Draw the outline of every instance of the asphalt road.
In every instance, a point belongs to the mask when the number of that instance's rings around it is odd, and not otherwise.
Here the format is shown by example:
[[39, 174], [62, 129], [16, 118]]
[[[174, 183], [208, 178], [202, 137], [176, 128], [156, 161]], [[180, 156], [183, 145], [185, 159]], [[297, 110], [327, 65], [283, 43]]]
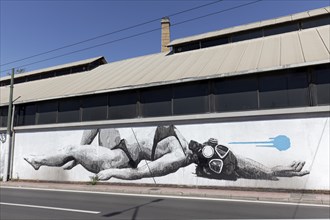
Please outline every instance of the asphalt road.
[[87, 219], [91, 220], [96, 219], [155, 219], [226, 219], [267, 219], [318, 218], [330, 218], [330, 210], [329, 206], [325, 206], [291, 205], [283, 203], [272, 203], [246, 202], [226, 200], [188, 199], [183, 199], [178, 197], [154, 196], [139, 196], [112, 194], [89, 193], [62, 191], [53, 191], [4, 188], [0, 187], [0, 220], [19, 219], [30, 220], [63, 219]]

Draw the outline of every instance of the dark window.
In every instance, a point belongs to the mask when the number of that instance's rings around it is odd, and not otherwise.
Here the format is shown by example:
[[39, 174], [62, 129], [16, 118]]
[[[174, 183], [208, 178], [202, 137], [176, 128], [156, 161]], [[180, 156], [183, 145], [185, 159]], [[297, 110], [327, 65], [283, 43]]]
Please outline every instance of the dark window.
[[131, 91], [126, 92], [111, 93], [109, 96], [109, 108], [108, 112], [109, 119], [118, 119], [133, 118], [137, 117], [137, 107], [138, 95], [137, 91]]
[[38, 114], [37, 120], [37, 124], [45, 124], [56, 123], [57, 115], [57, 110], [58, 106], [57, 105], [57, 101], [53, 100], [55, 101], [43, 102], [38, 104], [38, 111], [37, 116]]
[[19, 106], [18, 115], [18, 125], [33, 125], [35, 124], [36, 108], [35, 104], [29, 104], [25, 105]]
[[197, 42], [193, 42], [188, 44], [182, 45], [178, 45], [174, 47], [174, 52], [176, 53], [188, 51], [198, 49], [200, 49], [200, 43], [199, 41]]
[[[15, 84], [27, 82], [25, 81], [27, 80], [26, 77], [18, 77], [20, 78], [15, 78], [14, 81]], [[10, 80], [8, 84], [9, 86], [10, 82]]]
[[307, 74], [303, 69], [299, 70], [293, 70], [288, 76], [288, 106], [293, 107], [305, 106], [309, 106], [310, 104], [309, 98], [308, 83], [308, 79]]
[[40, 74], [36, 74], [34, 75], [26, 76], [26, 81], [33, 81], [41, 79], [40, 78]]
[[315, 68], [314, 75], [316, 88], [317, 104], [320, 105], [326, 104], [330, 104], [330, 65], [326, 65], [322, 67]]
[[57, 70], [55, 74], [57, 75], [55, 76], [61, 76], [65, 75], [70, 74], [70, 69], [60, 69], [62, 70]]
[[215, 109], [217, 112], [226, 111], [249, 110], [258, 108], [258, 91], [257, 93], [258, 83], [257, 78], [255, 77], [231, 78], [219, 80], [214, 83], [214, 87]]
[[5, 107], [0, 107], [0, 127], [7, 127], [8, 113], [8, 106], [3, 106]]
[[102, 94], [100, 95], [96, 95], [83, 97], [82, 102], [82, 121], [107, 120], [107, 114], [108, 98], [107, 94]]
[[81, 66], [72, 67], [71, 73], [75, 73], [82, 72], [86, 70], [86, 67], [83, 65]]
[[201, 47], [204, 48], [220, 45], [229, 43], [228, 42], [228, 37], [220, 37], [222, 38], [217, 38], [202, 40], [201, 43]]
[[76, 122], [80, 121], [80, 99], [78, 98], [71, 98], [69, 99], [64, 99], [59, 101], [58, 121], [58, 123]]
[[55, 73], [56, 72], [46, 72], [44, 73], [43, 73], [40, 75], [40, 79], [44, 79], [54, 77]]
[[267, 36], [279, 34], [289, 32], [295, 31], [299, 30], [299, 26], [297, 22], [293, 22], [295, 23], [282, 24], [265, 28], [264, 29], [264, 36]]
[[259, 89], [260, 93], [260, 108], [273, 108], [288, 107], [307, 106], [309, 105], [308, 92], [308, 83], [307, 74], [302, 71], [300, 72], [296, 71], [289, 74], [285, 74], [282, 72], [277, 72], [276, 74], [270, 75], [261, 76]]
[[317, 18], [310, 19], [302, 22], [302, 29], [306, 29], [316, 27], [325, 25], [329, 25], [330, 23], [330, 15], [324, 15], [326, 16], [321, 16]]
[[247, 40], [257, 38], [259, 38], [263, 36], [263, 32], [262, 29], [258, 29], [256, 30], [251, 30], [239, 33], [236, 33], [232, 35], [232, 42], [235, 42]]
[[172, 92], [171, 87], [160, 87], [158, 88], [151, 88], [145, 89], [141, 91], [141, 115], [144, 117], [167, 116], [172, 114], [172, 108], [171, 104]]
[[176, 115], [189, 114], [193, 114], [204, 113], [209, 112], [209, 101], [208, 97], [209, 91], [208, 82], [203, 81], [205, 82], [203, 82], [184, 84], [174, 86], [173, 90], [174, 94], [173, 101], [173, 114]]
[[277, 108], [284, 107], [288, 106], [287, 95], [287, 77], [279, 74], [278, 75], [274, 74], [275, 75], [266, 76], [261, 76], [260, 79], [259, 91], [260, 103], [260, 108]]
[[[0, 86], [5, 86], [10, 84], [10, 80], [5, 80], [0, 82]], [[14, 82], [15, 82], [15, 81], [14, 80]]]

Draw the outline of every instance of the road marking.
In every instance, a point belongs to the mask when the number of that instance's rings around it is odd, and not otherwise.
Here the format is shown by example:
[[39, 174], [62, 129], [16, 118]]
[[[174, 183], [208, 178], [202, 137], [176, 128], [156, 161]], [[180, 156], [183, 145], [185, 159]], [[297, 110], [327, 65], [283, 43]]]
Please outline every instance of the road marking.
[[15, 206], [24, 207], [33, 208], [46, 209], [62, 211], [76, 212], [92, 214], [98, 214], [101, 212], [93, 211], [84, 210], [72, 209], [63, 208], [53, 207], [44, 206], [30, 205], [24, 204], [8, 203], [0, 202], [0, 205]]
[[234, 202], [251, 203], [268, 204], [281, 205], [300, 206], [321, 207], [325, 207], [329, 209], [330, 205], [324, 204], [312, 204], [295, 202], [285, 202], [269, 201], [255, 200], [233, 199], [202, 197], [186, 196], [160, 195], [144, 194], [124, 193], [109, 192], [95, 191], [85, 191], [77, 190], [55, 189], [43, 188], [21, 187], [1, 186], [0, 188], [17, 189], [27, 190], [44, 191], [65, 192], [79, 193], [92, 194], [113, 195], [122, 196], [143, 197], [156, 198], [182, 199], [191, 200], [198, 200], [219, 201]]

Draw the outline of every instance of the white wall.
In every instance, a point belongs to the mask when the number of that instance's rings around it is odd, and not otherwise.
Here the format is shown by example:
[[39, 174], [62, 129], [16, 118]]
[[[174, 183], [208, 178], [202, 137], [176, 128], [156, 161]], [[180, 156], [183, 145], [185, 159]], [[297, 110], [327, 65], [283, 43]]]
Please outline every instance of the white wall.
[[[329, 117], [320, 117], [318, 118], [307, 118], [255, 121], [198, 124], [186, 125], [175, 125], [187, 140], [194, 140], [202, 143], [211, 137], [217, 138], [221, 144], [228, 146], [235, 154], [252, 159], [269, 167], [280, 165], [287, 165], [294, 161], [300, 160], [306, 162], [303, 170], [309, 170], [310, 174], [300, 177], [281, 177], [278, 181], [264, 180], [238, 179], [237, 181], [215, 180], [198, 177], [194, 174], [195, 170], [195, 165], [190, 165], [184, 168], [180, 168], [177, 172], [161, 177], [154, 178], [157, 184], [174, 184], [208, 186], [221, 186], [244, 187], [299, 189], [326, 190], [330, 190], [329, 149], [330, 144], [329, 137]], [[61, 168], [43, 166], [37, 171], [32, 168], [23, 158], [30, 155], [45, 155], [54, 154], [64, 146], [69, 145], [79, 145], [83, 130], [73, 130], [71, 131], [57, 131], [16, 133], [16, 139], [14, 157], [13, 178], [41, 180], [64, 181], [89, 181], [93, 173], [88, 172], [80, 165], [67, 172]], [[288, 150], [280, 151], [276, 148], [266, 147], [258, 147], [254, 144], [228, 144], [232, 142], [266, 141], [279, 135], [284, 135], [290, 138], [291, 146]], [[155, 127], [135, 127], [134, 130], [138, 138], [144, 136], [152, 138], [153, 132]], [[121, 138], [125, 138], [130, 142], [135, 142], [131, 128], [118, 128]], [[153, 183], [151, 177], [134, 181], [126, 181], [115, 179], [108, 180], [111, 182], [120, 182]], [[96, 145], [97, 141], [95, 139], [92, 145]], [[140, 164], [144, 165], [144, 160]]]
[[4, 177], [3, 176], [4, 165], [5, 157], [5, 151], [4, 153], [5, 148], [5, 144], [0, 141], [0, 178]]

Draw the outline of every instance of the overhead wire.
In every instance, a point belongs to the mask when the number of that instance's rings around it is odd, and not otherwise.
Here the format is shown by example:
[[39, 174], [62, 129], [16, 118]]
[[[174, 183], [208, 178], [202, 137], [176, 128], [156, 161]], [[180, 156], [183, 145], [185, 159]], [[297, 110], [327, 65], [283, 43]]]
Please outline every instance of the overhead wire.
[[[101, 38], [111, 35], [119, 33], [125, 31], [152, 23], [160, 20], [162, 18], [157, 18], [151, 20], [134, 25], [121, 29], [104, 34], [100, 35], [90, 38], [74, 43], [63, 46], [50, 50], [40, 53], [23, 58], [5, 63], [1, 64], [0, 65], [0, 66], [4, 66], [22, 61], [33, 58], [43, 55], [47, 54], [60, 50], [78, 45]], [[213, 1], [210, 3], [205, 4], [181, 11], [168, 15], [166, 16], [171, 17], [172, 17], [185, 13], [195, 10], [205, 7], [224, 1], [225, 0], [216, 0], [218, 1]]]
[[[34, 62], [23, 65], [17, 66], [20, 68], [30, 66], [39, 63], [58, 58], [76, 53], [95, 48], [106, 45], [125, 40], [139, 36], [160, 30], [162, 28], [157, 28], [142, 32], [132, 35], [114, 40], [95, 45], [81, 49], [73, 51], [56, 56], [48, 58]], [[257, 0], [250, 2], [222, 10], [204, 15], [176, 23], [170, 25], [173, 26], [177, 26], [183, 24], [200, 19], [218, 14], [228, 11], [243, 7], [257, 3], [262, 1], [264, 0]], [[12, 69], [7, 69], [0, 72], [6, 72], [11, 70]]]

